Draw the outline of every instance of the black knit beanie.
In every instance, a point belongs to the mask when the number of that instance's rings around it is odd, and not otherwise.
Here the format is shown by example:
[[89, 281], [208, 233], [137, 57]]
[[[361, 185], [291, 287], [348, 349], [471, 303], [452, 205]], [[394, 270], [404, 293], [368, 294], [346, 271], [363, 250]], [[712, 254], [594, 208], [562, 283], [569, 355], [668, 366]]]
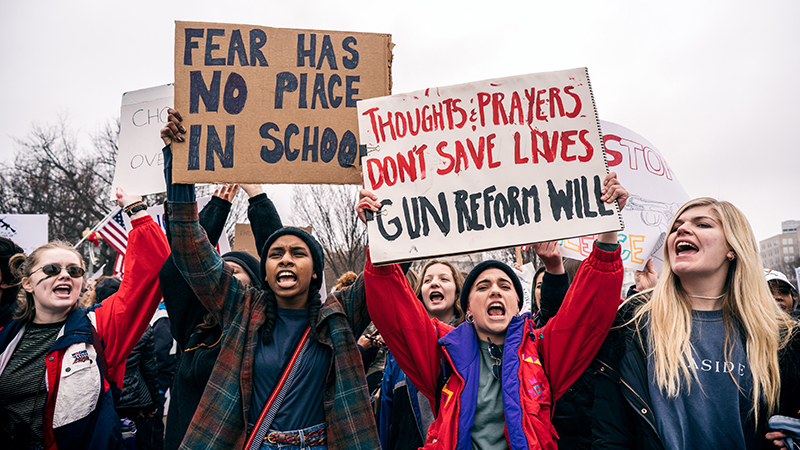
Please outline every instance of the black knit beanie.
[[312, 278], [310, 283], [309, 292], [313, 292], [319, 290], [322, 282], [324, 267], [324, 255], [322, 247], [314, 237], [302, 229], [294, 227], [284, 227], [274, 232], [267, 240], [262, 248], [261, 253], [260, 271], [262, 280], [264, 280], [265, 288], [267, 287], [266, 278], [266, 265], [267, 253], [272, 244], [280, 237], [286, 235], [293, 235], [298, 237], [305, 242], [309, 249], [313, 260], [313, 269], [317, 276], [316, 278]]
[[115, 277], [106, 277], [101, 280], [97, 284], [95, 288], [96, 299], [96, 303], [100, 303], [118, 291], [121, 283], [120, 279]]
[[461, 291], [460, 300], [462, 310], [466, 313], [468, 308], [469, 300], [468, 300], [471, 287], [475, 282], [479, 275], [486, 270], [495, 268], [501, 270], [507, 274], [511, 280], [518, 295], [518, 307], [521, 309], [523, 305], [524, 295], [523, 288], [518, 276], [511, 267], [504, 263], [496, 260], [488, 260], [480, 263], [471, 270], [464, 281]]
[[260, 273], [260, 261], [250, 254], [244, 251], [232, 251], [222, 255], [222, 259], [227, 262], [235, 263], [242, 267], [243, 269], [248, 275], [252, 281], [253, 287], [263, 290], [264, 288], [264, 279], [259, 277], [256, 273]]

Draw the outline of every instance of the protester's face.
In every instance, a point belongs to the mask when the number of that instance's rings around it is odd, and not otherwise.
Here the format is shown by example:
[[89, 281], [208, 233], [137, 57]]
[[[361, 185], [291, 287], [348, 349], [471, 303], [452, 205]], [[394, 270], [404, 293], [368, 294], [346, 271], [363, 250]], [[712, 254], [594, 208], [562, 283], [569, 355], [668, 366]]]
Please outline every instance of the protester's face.
[[225, 262], [232, 267], [233, 271], [233, 277], [237, 279], [242, 283], [252, 286], [253, 282], [248, 274], [242, 267], [240, 264], [233, 262], [227, 261]]
[[[74, 252], [59, 248], [54, 248], [43, 251], [33, 268], [32, 274], [24, 281], [23, 288], [33, 295], [36, 311], [35, 322], [56, 322], [64, 319], [78, 299], [81, 293], [83, 277], [73, 278], [68, 275], [66, 268], [72, 266], [81, 266], [81, 261]], [[41, 268], [49, 264], [55, 264], [62, 268], [58, 275], [50, 276], [45, 274]]]
[[508, 326], [512, 318], [518, 314], [519, 310], [518, 303], [519, 299], [513, 283], [509, 276], [504, 271], [494, 268], [486, 270], [479, 275], [470, 289], [468, 312], [473, 315], [475, 328], [478, 335], [482, 340], [490, 340], [496, 344], [503, 343]]
[[270, 247], [267, 253], [266, 270], [266, 281], [275, 294], [279, 306], [287, 308], [304, 308], [308, 299], [308, 292], [311, 279], [317, 275], [313, 273], [313, 261], [310, 250], [303, 240], [293, 235], [285, 235], [278, 238]]
[[443, 264], [434, 264], [429, 267], [424, 275], [421, 288], [421, 294], [423, 302], [430, 315], [441, 318], [449, 317], [453, 315], [455, 310], [454, 306], [456, 299], [456, 286], [454, 281], [452, 272], [449, 267]]
[[541, 309], [540, 302], [541, 304], [541, 287], [544, 274], [544, 270], [536, 276], [536, 279], [534, 280], [535, 292], [534, 297], [535, 303], [537, 310]]
[[726, 277], [730, 262], [727, 257], [730, 251], [723, 232], [722, 226], [712, 212], [710, 206], [697, 206], [684, 211], [675, 223], [667, 239], [669, 261], [673, 272], [680, 278], [689, 277]]
[[772, 294], [781, 309], [787, 312], [791, 312], [795, 309], [796, 300], [790, 292], [786, 292], [782, 289], [771, 289]]

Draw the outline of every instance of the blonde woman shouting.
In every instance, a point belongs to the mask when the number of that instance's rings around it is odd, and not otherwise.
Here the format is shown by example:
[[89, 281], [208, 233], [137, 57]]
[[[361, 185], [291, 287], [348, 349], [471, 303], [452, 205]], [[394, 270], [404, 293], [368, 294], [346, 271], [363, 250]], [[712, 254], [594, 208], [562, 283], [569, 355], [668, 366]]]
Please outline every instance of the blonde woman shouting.
[[[744, 215], [730, 203], [709, 198], [698, 198], [685, 204], [673, 219], [665, 248], [665, 265], [654, 289], [637, 296], [621, 307], [614, 326], [598, 357], [600, 363], [593, 417], [594, 448], [684, 449], [699, 448], [759, 449], [773, 446], [765, 439], [767, 418], [776, 413], [796, 415], [799, 407], [797, 359], [798, 345], [794, 324], [776, 305], [765, 282], [756, 240]], [[770, 439], [781, 437], [772, 432]]]

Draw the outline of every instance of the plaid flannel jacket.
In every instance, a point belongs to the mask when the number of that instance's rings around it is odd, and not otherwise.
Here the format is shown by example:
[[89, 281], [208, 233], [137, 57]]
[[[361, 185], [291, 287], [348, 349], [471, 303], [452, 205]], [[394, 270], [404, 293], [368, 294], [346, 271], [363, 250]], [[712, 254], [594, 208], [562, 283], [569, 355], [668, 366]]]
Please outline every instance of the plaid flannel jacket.
[[[166, 207], [173, 244], [172, 250], [175, 263], [202, 303], [222, 324], [224, 333], [219, 356], [196, 412], [181, 445], [181, 449], [242, 449], [247, 437], [247, 419], [252, 396], [253, 362], [258, 339], [257, 334], [265, 321], [263, 292], [238, 282], [211, 245], [198, 221], [196, 203], [168, 202]], [[332, 349], [332, 368], [328, 374], [324, 388], [324, 406], [327, 425], [328, 447], [332, 449], [379, 449], [380, 445], [369, 398], [362, 360], [354, 336], [359, 336], [370, 322], [366, 301], [362, 274], [352, 286], [329, 296], [321, 308], [317, 331], [318, 341]], [[282, 407], [303, 407], [303, 405], [285, 405]]]

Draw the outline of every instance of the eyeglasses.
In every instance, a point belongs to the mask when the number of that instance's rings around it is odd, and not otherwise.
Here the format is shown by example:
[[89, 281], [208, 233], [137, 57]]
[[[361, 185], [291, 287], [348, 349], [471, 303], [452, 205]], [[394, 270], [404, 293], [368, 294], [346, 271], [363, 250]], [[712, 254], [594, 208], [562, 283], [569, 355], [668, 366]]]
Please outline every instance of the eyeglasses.
[[503, 349], [498, 346], [490, 341], [488, 347], [490, 357], [494, 359], [494, 362], [492, 368], [492, 374], [496, 380], [501, 380], [501, 376], [502, 358]]
[[84, 275], [85, 271], [82, 267], [78, 266], [70, 266], [63, 268], [56, 264], [47, 264], [35, 270], [30, 274], [32, 274], [40, 270], [46, 275], [51, 276], [56, 276], [61, 273], [62, 269], [66, 269], [69, 276], [73, 278], [79, 278]]

